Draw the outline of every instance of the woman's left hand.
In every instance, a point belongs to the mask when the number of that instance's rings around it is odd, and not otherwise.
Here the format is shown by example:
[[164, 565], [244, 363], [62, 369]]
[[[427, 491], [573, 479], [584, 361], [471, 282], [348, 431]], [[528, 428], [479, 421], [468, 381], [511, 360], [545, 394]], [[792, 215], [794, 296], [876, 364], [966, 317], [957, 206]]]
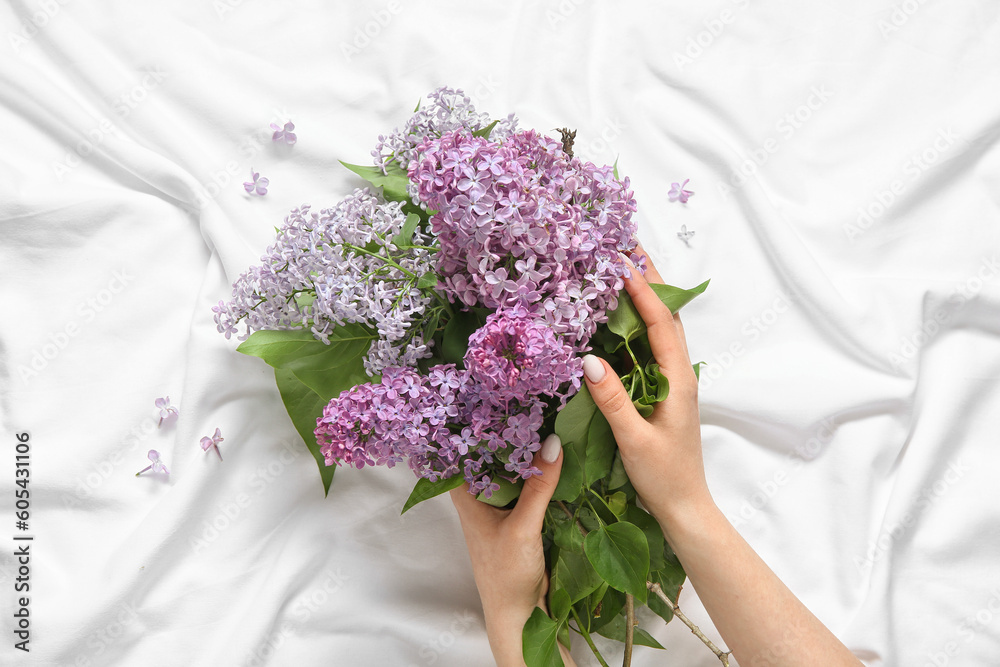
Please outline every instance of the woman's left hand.
[[[478, 501], [469, 491], [467, 483], [451, 491], [451, 496], [459, 516], [471, 559], [475, 581], [483, 604], [487, 633], [498, 666], [524, 665], [522, 654], [522, 629], [536, 606], [547, 611], [546, 598], [548, 583], [541, 535], [544, 515], [559, 479], [563, 455], [559, 438], [553, 434], [546, 439], [532, 463], [543, 472], [525, 481], [515, 507], [511, 510], [499, 509]], [[563, 650], [565, 664], [572, 665], [567, 651]]]

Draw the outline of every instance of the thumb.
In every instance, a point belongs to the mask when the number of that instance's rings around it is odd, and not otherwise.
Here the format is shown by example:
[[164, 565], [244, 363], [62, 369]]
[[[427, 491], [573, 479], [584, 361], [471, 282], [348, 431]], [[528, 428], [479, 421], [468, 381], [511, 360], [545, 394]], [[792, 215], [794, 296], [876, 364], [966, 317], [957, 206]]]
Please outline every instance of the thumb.
[[515, 506], [511, 513], [511, 518], [518, 523], [525, 522], [530, 526], [537, 526], [537, 531], [532, 528], [533, 532], [540, 532], [545, 512], [559, 481], [563, 457], [560, 437], [553, 433], [547, 437], [533, 458], [532, 464], [543, 473], [539, 476], [533, 476], [525, 481]]
[[583, 369], [589, 391], [595, 403], [607, 420], [618, 442], [634, 438], [640, 428], [648, 424], [636, 410], [628, 393], [617, 376], [604, 360], [594, 355], [585, 355], [583, 362]]

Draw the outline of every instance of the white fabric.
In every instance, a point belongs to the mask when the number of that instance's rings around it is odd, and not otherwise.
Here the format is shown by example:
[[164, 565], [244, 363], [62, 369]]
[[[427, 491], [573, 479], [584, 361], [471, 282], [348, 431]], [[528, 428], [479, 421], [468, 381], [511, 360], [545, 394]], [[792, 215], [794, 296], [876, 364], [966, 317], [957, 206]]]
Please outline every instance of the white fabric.
[[[407, 470], [339, 470], [331, 496], [324, 499], [316, 467], [285, 415], [269, 369], [215, 332], [210, 309], [265, 248], [286, 211], [304, 202], [329, 207], [359, 183], [336, 160], [366, 162], [377, 136], [403, 123], [419, 98], [440, 84], [462, 87], [494, 118], [514, 110], [525, 127], [578, 129], [577, 152], [630, 176], [640, 207], [641, 238], [668, 282], [689, 287], [711, 277], [710, 289], [684, 312], [692, 359], [704, 361], [701, 401], [707, 469], [717, 501], [751, 544], [809, 607], [869, 665], [1000, 665], [1000, 511], [997, 500], [1000, 315], [998, 196], [1000, 189], [1000, 8], [993, 2], [655, 2], [624, 6], [575, 0], [472, 3], [155, 2], [16, 1], [1, 8], [0, 276], [3, 449], [3, 665], [491, 665], [477, 594], [456, 517], [446, 497], [397, 516], [413, 480]], [[14, 433], [31, 437], [31, 653], [12, 649]], [[638, 648], [634, 665], [711, 665], [719, 663], [684, 627], [644, 616], [644, 625], [668, 646], [667, 653]], [[267, 123], [291, 118], [300, 139], [294, 148], [271, 144]], [[152, 401], [167, 394], [181, 410], [177, 424], [158, 430]], [[684, 590], [681, 606], [710, 636], [718, 637], [692, 590]], [[252, 167], [271, 180], [266, 197], [247, 197], [242, 189]], [[686, 206], [666, 201], [670, 182], [688, 179], [695, 194]], [[158, 449], [172, 474], [133, 476]], [[223, 431], [222, 462], [197, 444], [218, 426]], [[696, 232], [688, 248], [676, 235], [682, 224]], [[573, 651], [581, 664], [593, 664], [579, 638]]]

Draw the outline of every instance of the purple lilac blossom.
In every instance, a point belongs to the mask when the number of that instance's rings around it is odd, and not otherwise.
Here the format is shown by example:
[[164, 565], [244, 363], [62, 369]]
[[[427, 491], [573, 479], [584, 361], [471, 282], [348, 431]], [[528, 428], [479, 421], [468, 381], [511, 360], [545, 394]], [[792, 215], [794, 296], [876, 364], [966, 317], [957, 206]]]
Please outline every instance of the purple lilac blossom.
[[[396, 129], [388, 136], [379, 135], [377, 146], [372, 152], [376, 164], [385, 174], [387, 166], [395, 162], [404, 169], [416, 155], [417, 148], [427, 137], [436, 138], [458, 129], [467, 133], [486, 128], [491, 122], [487, 114], [477, 112], [469, 97], [461, 90], [442, 86], [427, 96], [432, 102], [415, 111], [402, 130]], [[507, 118], [498, 121], [490, 136], [496, 139], [509, 137], [516, 129], [517, 120], [512, 113]]]
[[450, 300], [499, 310], [520, 303], [539, 304], [539, 314], [556, 333], [583, 350], [608, 311], [615, 309], [627, 266], [619, 254], [636, 247], [636, 226], [631, 217], [637, 208], [627, 179], [617, 180], [610, 166], [599, 167], [565, 153], [560, 142], [532, 131], [515, 133], [500, 143], [457, 130], [426, 141], [417, 147], [418, 155], [409, 165], [409, 178], [416, 188], [421, 206], [434, 212], [429, 222], [440, 243], [437, 268]]
[[431, 355], [428, 346], [412, 327], [420, 322], [430, 299], [415, 287], [416, 279], [433, 268], [433, 238], [416, 228], [412, 243], [426, 248], [399, 248], [391, 241], [406, 221], [399, 202], [384, 202], [366, 190], [358, 190], [331, 209], [312, 211], [308, 205], [292, 210], [258, 266], [252, 267], [233, 284], [233, 299], [213, 307], [217, 329], [228, 338], [243, 326], [242, 340], [254, 331], [308, 328], [318, 340], [328, 343], [331, 330], [346, 323], [362, 324], [377, 335], [366, 356], [365, 368], [372, 377], [387, 366], [415, 365], [418, 359]]

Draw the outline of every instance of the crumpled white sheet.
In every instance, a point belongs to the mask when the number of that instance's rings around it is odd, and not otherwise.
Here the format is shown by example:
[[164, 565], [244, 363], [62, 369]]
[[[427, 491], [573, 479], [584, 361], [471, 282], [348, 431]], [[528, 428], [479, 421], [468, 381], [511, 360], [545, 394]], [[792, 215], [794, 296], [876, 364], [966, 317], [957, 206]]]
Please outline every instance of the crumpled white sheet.
[[[997, 493], [1000, 349], [998, 12], [996, 3], [755, 1], [615, 5], [578, 0], [466, 3], [152, 2], [15, 1], [0, 8], [0, 124], [4, 136], [0, 162], [0, 415], [2, 419], [3, 665], [491, 665], [477, 594], [456, 517], [446, 497], [397, 516], [413, 480], [408, 470], [341, 470], [326, 499], [314, 464], [285, 415], [269, 369], [215, 332], [210, 309], [265, 248], [286, 211], [302, 203], [330, 206], [360, 183], [336, 161], [366, 162], [377, 135], [402, 124], [418, 99], [442, 83], [463, 88], [494, 117], [515, 111], [525, 127], [578, 129], [577, 152], [629, 175], [638, 199], [641, 238], [668, 282], [689, 287], [711, 277], [709, 291], [684, 311], [691, 355], [704, 362], [701, 397], [706, 465], [716, 500], [746, 538], [811, 609], [869, 665], [1000, 665], [1000, 512]], [[31, 652], [13, 649], [14, 433], [31, 437]], [[713, 665], [719, 662], [681, 625], [643, 616], [643, 625], [668, 646], [667, 653], [638, 648], [633, 665]], [[294, 120], [300, 141], [293, 148], [271, 144], [268, 122]], [[153, 400], [168, 394], [181, 413], [175, 425], [157, 429]], [[690, 587], [680, 603], [710, 637], [719, 638]], [[172, 473], [135, 478], [150, 448], [160, 451]], [[252, 167], [271, 180], [266, 197], [248, 197], [242, 189]], [[695, 194], [686, 205], [666, 201], [670, 183], [688, 178]], [[223, 462], [197, 444], [221, 427]], [[573, 651], [581, 664], [594, 664], [580, 640]], [[688, 246], [676, 236], [682, 225], [695, 232]]]

